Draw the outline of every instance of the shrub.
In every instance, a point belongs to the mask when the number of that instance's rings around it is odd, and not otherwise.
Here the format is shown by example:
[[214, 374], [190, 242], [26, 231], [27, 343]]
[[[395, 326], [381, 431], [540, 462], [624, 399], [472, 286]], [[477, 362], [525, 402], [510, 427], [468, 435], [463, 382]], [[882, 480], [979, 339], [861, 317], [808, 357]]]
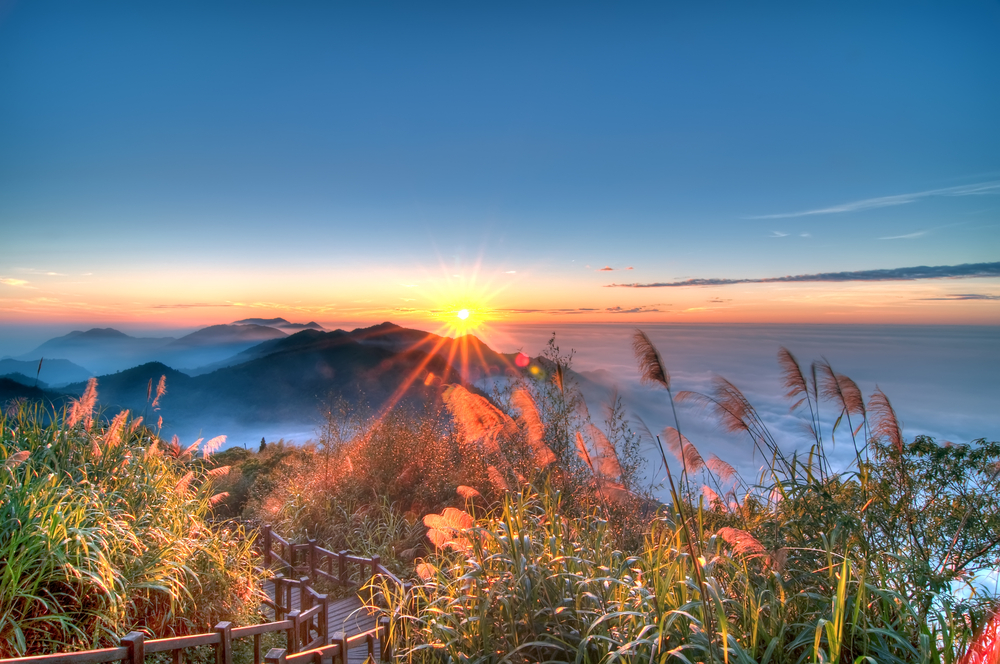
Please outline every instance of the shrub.
[[116, 645], [118, 636], [135, 629], [158, 637], [206, 630], [221, 619], [249, 621], [261, 598], [258, 575], [253, 570], [252, 538], [236, 525], [213, 522], [212, 503], [219, 500], [212, 490], [213, 477], [225, 471], [205, 472], [201, 463], [189, 460], [194, 448], [174, 449], [125, 411], [105, 423], [91, 413], [97, 395], [92, 383], [83, 399], [62, 413], [49, 413], [40, 407], [21, 404], [0, 418], [0, 587], [0, 652], [4, 656]]

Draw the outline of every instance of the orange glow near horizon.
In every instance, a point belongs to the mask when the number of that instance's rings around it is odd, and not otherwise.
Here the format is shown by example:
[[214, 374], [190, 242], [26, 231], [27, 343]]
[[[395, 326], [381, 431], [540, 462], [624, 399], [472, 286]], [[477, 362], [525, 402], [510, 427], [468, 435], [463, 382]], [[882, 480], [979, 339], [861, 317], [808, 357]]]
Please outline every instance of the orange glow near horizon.
[[485, 334], [492, 323], [638, 323], [955, 324], [1000, 325], [1000, 283], [988, 278], [879, 282], [747, 284], [648, 289], [610, 288], [594, 274], [535, 274], [525, 269], [515, 275], [498, 269], [488, 270], [478, 264], [462, 269], [421, 269], [385, 271], [377, 282], [346, 271], [279, 274], [228, 272], [221, 269], [190, 273], [109, 273], [84, 277], [34, 276], [0, 282], [0, 324], [126, 325], [143, 328], [193, 328], [251, 318], [282, 317], [294, 322], [315, 321], [328, 327], [369, 325], [386, 321], [422, 329], [441, 329], [446, 335]]

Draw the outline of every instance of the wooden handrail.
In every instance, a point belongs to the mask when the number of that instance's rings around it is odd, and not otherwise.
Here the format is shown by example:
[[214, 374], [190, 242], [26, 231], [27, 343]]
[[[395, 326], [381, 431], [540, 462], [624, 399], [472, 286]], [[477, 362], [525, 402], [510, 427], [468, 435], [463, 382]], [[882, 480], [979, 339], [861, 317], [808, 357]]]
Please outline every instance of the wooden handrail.
[[[254, 637], [254, 661], [301, 663], [316, 662], [331, 656], [336, 660], [347, 649], [365, 643], [372, 654], [375, 639], [381, 642], [383, 660], [391, 656], [391, 647], [388, 643], [388, 619], [383, 617], [374, 628], [349, 637], [340, 632], [330, 634], [327, 622], [329, 597], [315, 590], [310, 584], [318, 575], [344, 585], [351, 585], [346, 564], [352, 563], [371, 570], [371, 577], [382, 575], [401, 588], [406, 586], [382, 564], [379, 557], [366, 558], [329, 550], [316, 546], [315, 539], [303, 544], [294, 544], [274, 533], [269, 525], [261, 527], [263, 549], [261, 553], [266, 567], [272, 567], [276, 563], [289, 570], [311, 572], [309, 577], [291, 578], [279, 573], [270, 578], [275, 587], [275, 600], [265, 599], [262, 604], [274, 609], [276, 621], [234, 628], [228, 621], [219, 623], [213, 632], [148, 640], [139, 632], [132, 632], [121, 639], [121, 646], [76, 652], [0, 659], [0, 664], [103, 664], [117, 662], [142, 664], [146, 655], [161, 652], [181, 653], [186, 648], [216, 645], [217, 659], [221, 664], [232, 664], [232, 640]], [[287, 634], [287, 649], [271, 649], [263, 658], [260, 652], [260, 635], [280, 632]], [[301, 600], [310, 604], [304, 611], [283, 605], [280, 596], [284, 590], [290, 606], [292, 587], [299, 587]], [[297, 551], [308, 551], [308, 560], [306, 565], [293, 565]], [[276, 544], [286, 556], [288, 561], [274, 550]], [[325, 558], [328, 570], [320, 569]], [[318, 636], [308, 638], [314, 630]]]

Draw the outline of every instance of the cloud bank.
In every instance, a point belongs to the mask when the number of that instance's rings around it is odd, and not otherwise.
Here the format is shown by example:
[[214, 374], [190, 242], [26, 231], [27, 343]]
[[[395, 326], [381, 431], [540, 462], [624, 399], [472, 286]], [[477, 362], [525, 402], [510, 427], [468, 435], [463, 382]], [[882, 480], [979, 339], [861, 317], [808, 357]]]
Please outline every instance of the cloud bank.
[[927, 279], [986, 277], [1000, 277], [1000, 261], [990, 263], [964, 264], [952, 266], [926, 266], [812, 274], [752, 279], [726, 279], [722, 278], [690, 279], [676, 282], [617, 284], [610, 284], [604, 287], [647, 288], [697, 286], [716, 286], [747, 283], [798, 282], [894, 281], [902, 281]]

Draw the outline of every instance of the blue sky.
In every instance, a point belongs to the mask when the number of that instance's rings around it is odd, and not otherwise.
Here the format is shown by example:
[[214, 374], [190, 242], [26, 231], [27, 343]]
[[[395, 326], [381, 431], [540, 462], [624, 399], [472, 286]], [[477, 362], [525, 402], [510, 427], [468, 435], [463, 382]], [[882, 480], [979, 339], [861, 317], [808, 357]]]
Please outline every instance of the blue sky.
[[[494, 318], [543, 317], [566, 309], [593, 320], [631, 310], [641, 320], [852, 322], [1000, 323], [1000, 289], [994, 269], [976, 278], [780, 285], [771, 283], [653, 289], [605, 288], [611, 283], [660, 283], [691, 279], [742, 279], [1000, 261], [1000, 5], [994, 2], [916, 3], [619, 4], [317, 3], [0, 3], [0, 318], [19, 322], [145, 319], [213, 322], [266, 314], [331, 321], [430, 316], [466, 301]], [[234, 305], [256, 310], [232, 315]]]

